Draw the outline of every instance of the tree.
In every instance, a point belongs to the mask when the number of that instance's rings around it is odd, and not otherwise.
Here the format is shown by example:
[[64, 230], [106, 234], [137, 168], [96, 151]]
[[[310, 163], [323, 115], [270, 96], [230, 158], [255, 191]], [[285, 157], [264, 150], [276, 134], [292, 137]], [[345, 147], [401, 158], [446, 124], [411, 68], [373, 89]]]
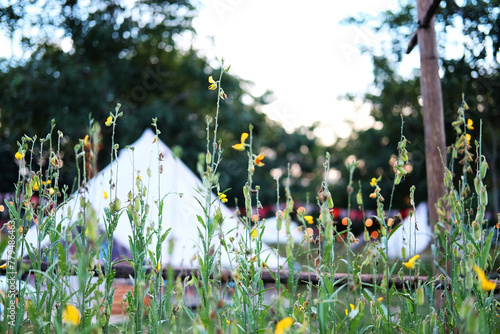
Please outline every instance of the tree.
[[[491, 210], [496, 214], [499, 210], [497, 166], [499, 162], [497, 151], [499, 140], [497, 130], [500, 125], [498, 120], [500, 81], [498, 71], [500, 60], [500, 15], [498, 11], [499, 1], [464, 1], [460, 7], [454, 1], [442, 2], [436, 14], [436, 25], [440, 66], [443, 95], [447, 145], [454, 141], [453, 130], [450, 123], [456, 118], [456, 112], [462, 101], [462, 92], [470, 108], [466, 116], [474, 121], [473, 137], [479, 138], [479, 122], [483, 121], [482, 147], [490, 165], [488, 185]], [[353, 138], [371, 137], [371, 141], [366, 141], [364, 150], [355, 154], [369, 163], [362, 172], [368, 174], [367, 179], [376, 173], [376, 168], [384, 167], [384, 180], [390, 184], [391, 173], [378, 158], [389, 144], [389, 151], [395, 152], [395, 144], [399, 137], [399, 123], [400, 114], [404, 115], [404, 134], [411, 142], [410, 146], [412, 171], [407, 177], [402, 187], [397, 190], [406, 195], [406, 185], [416, 184], [417, 190], [416, 196], [418, 201], [426, 200], [425, 170], [423, 151], [422, 111], [419, 104], [420, 92], [418, 82], [419, 72], [414, 73], [406, 78], [399, 74], [399, 65], [404, 58], [403, 53], [417, 27], [415, 20], [416, 12], [414, 1], [401, 1], [401, 10], [384, 12], [379, 19], [365, 15], [347, 20], [352, 24], [369, 25], [377, 33], [383, 34], [388, 37], [385, 44], [379, 47], [365, 49], [372, 54], [375, 79], [374, 90], [364, 96], [364, 100], [373, 104], [373, 117], [384, 124], [380, 130], [371, 129], [365, 132], [353, 134], [343, 150], [345, 157], [352, 153]], [[462, 37], [458, 40], [454, 39], [458, 32]], [[405, 205], [404, 201], [396, 201], [397, 205]], [[401, 200], [407, 196], [398, 196]], [[378, 147], [381, 142], [382, 152]], [[453, 47], [454, 53], [448, 51]]]
[[[110, 128], [102, 125], [117, 103], [121, 103], [125, 116], [119, 120], [116, 137], [121, 148], [137, 139], [154, 117], [158, 118], [158, 126], [162, 133], [160, 137], [169, 146], [182, 145], [182, 160], [195, 171], [199, 153], [206, 151], [206, 116], [215, 117], [216, 94], [208, 89], [208, 75], [217, 74], [219, 70], [209, 65], [214, 62], [201, 56], [193, 49], [181, 49], [176, 41], [192, 33], [191, 21], [195, 14], [195, 7], [188, 1], [144, 1], [125, 8], [114, 1], [98, 1], [88, 10], [78, 1], [51, 0], [47, 2], [27, 1], [13, 2], [4, 8], [0, 27], [16, 36], [25, 32], [24, 25], [36, 26], [42, 33], [39, 37], [26, 36], [22, 45], [30, 56], [16, 61], [4, 60], [0, 61], [0, 87], [3, 97], [0, 103], [0, 144], [4, 150], [1, 167], [1, 191], [10, 191], [17, 171], [12, 158], [17, 149], [16, 142], [25, 134], [45, 135], [49, 129], [51, 119], [55, 119], [57, 126], [64, 134], [63, 142], [64, 166], [62, 178], [65, 184], [72, 185], [75, 177], [73, 146], [88, 132], [89, 115], [102, 126], [103, 145], [98, 158], [98, 168], [109, 164]], [[253, 122], [257, 149], [267, 150], [266, 169], [259, 169], [255, 177], [262, 190], [260, 197], [263, 204], [276, 203], [275, 182], [269, 173], [270, 169], [286, 166], [289, 158], [291, 163], [298, 163], [301, 170], [314, 176], [312, 170], [320, 152], [306, 135], [310, 128], [289, 135], [277, 124], [270, 121], [258, 110], [273, 97], [270, 93], [255, 97], [246, 90], [250, 83], [229, 74], [224, 77], [223, 86], [228, 96], [221, 106], [219, 134], [224, 148], [223, 162], [220, 167], [222, 188], [233, 188], [227, 197], [242, 197], [241, 188], [246, 178], [246, 155], [231, 149], [231, 145], [239, 141], [241, 133], [248, 131], [249, 124]], [[57, 8], [60, 14], [48, 18], [45, 10], [41, 10], [39, 16], [23, 16], [31, 2], [46, 8]], [[307, 186], [296, 182], [294, 190], [314, 189], [314, 182]], [[71, 50], [62, 51], [60, 40], [70, 41]], [[307, 155], [299, 153], [302, 146], [308, 147]], [[56, 40], [53, 35], [62, 36]]]

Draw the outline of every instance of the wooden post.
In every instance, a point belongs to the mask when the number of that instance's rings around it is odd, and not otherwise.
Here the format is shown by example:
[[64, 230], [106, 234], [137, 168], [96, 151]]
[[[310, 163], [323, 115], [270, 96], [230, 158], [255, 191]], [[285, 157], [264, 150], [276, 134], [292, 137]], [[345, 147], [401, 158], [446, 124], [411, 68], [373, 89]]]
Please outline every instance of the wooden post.
[[[420, 77], [421, 91], [423, 102], [423, 112], [425, 143], [426, 166], [428, 195], [429, 220], [431, 229], [438, 218], [435, 206], [439, 198], [443, 195], [444, 189], [444, 184], [443, 179], [444, 173], [443, 160], [446, 165], [445, 135], [444, 128], [444, 118], [441, 85], [439, 74], [438, 58], [434, 16], [433, 15], [427, 26], [421, 25], [418, 30], [418, 42], [420, 53], [421, 73]], [[417, 0], [417, 6], [419, 22], [423, 22], [432, 4], [437, 1], [429, 0]]]

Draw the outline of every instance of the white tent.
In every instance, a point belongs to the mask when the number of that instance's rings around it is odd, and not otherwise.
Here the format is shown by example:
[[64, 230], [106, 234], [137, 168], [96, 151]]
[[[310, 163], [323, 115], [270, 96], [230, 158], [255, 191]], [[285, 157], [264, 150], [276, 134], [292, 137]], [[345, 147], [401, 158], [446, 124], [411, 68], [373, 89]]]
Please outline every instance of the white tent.
[[[428, 210], [427, 205], [424, 201], [416, 207], [416, 212], [414, 212], [413, 217], [408, 216], [402, 221], [402, 226], [397, 229], [388, 241], [388, 257], [392, 259], [397, 259], [402, 257], [402, 248], [405, 246], [407, 258], [409, 258], [424, 251], [429, 244], [432, 238], [432, 233], [428, 221]], [[384, 248], [384, 241], [379, 244]], [[414, 227], [417, 226], [418, 230]]]
[[[120, 150], [119, 157], [90, 180], [86, 187], [89, 191], [84, 194], [74, 194], [72, 199], [57, 212], [57, 221], [66, 226], [70, 223], [75, 221], [80, 210], [80, 196], [86, 196], [97, 213], [99, 220], [100, 229], [104, 231], [104, 208], [109, 206], [111, 198], [104, 199], [103, 192], [110, 192], [110, 180], [112, 175], [114, 181], [118, 174], [118, 181], [114, 190], [124, 207], [128, 204], [128, 193], [134, 189], [137, 195], [136, 178], [139, 174], [143, 183], [148, 189], [146, 200], [150, 207], [147, 224], [153, 224], [158, 225], [158, 208], [154, 201], [167, 195], [164, 199], [162, 231], [172, 228], [163, 246], [163, 265], [168, 263], [175, 267], [194, 268], [198, 265], [194, 255], [200, 253], [201, 245], [197, 225], [203, 232], [203, 228], [197, 219], [197, 215], [204, 217], [203, 210], [196, 199], [203, 203], [202, 194], [206, 191], [198, 177], [179, 159], [174, 156], [171, 151], [163, 142], [159, 141], [159, 153], [157, 143], [153, 143], [155, 136], [152, 130], [147, 129], [137, 141], [129, 146], [135, 149], [127, 148]], [[227, 244], [232, 235], [237, 241], [242, 228], [232, 211], [220, 202], [215, 195], [211, 195], [214, 201], [213, 212], [220, 204], [220, 210], [225, 218], [222, 228]], [[114, 236], [114, 242], [119, 246], [128, 248], [129, 238], [132, 234], [131, 224], [125, 212], [120, 218]], [[261, 256], [266, 257], [271, 253], [266, 264], [271, 268], [276, 268], [278, 262], [276, 257], [267, 245], [263, 245], [266, 253]], [[27, 243], [37, 244], [37, 237], [32, 227], [26, 236]], [[222, 265], [227, 268], [232, 268], [231, 259], [223, 250]], [[173, 254], [168, 256], [168, 246], [170, 238], [174, 241]], [[161, 153], [163, 173], [159, 173], [158, 159]], [[216, 234], [214, 238], [214, 246], [219, 246], [219, 240]], [[150, 246], [151, 251], [155, 249], [156, 238]], [[71, 207], [71, 216], [67, 217], [68, 207]], [[42, 246], [49, 244], [47, 239], [42, 241]], [[158, 197], [158, 185], [162, 194]], [[282, 258], [278, 263], [282, 264], [286, 262]], [[146, 171], [150, 169], [150, 178]]]

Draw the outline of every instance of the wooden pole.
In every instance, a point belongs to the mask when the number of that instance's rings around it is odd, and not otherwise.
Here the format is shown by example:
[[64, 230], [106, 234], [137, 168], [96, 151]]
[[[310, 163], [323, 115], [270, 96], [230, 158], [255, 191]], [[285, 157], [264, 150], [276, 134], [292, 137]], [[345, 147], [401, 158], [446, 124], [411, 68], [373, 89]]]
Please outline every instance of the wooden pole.
[[[443, 161], [446, 165], [445, 135], [444, 128], [444, 118], [441, 85], [439, 74], [439, 69], [435, 25], [435, 20], [433, 16], [429, 22], [428, 26], [420, 26], [418, 30], [418, 42], [420, 53], [421, 73], [420, 77], [421, 91], [423, 102], [423, 112], [425, 143], [426, 166], [428, 195], [429, 219], [431, 229], [438, 218], [435, 205], [444, 192], [444, 185], [443, 181], [444, 171]], [[430, 0], [417, 0], [417, 6], [419, 22], [423, 22], [431, 6], [436, 1]]]

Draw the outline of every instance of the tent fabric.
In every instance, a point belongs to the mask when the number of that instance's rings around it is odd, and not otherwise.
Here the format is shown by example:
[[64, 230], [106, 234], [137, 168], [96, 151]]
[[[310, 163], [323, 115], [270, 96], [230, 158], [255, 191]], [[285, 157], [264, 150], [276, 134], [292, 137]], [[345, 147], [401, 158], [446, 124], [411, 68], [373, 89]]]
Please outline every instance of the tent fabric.
[[[411, 219], [408, 215], [403, 221], [401, 227], [397, 229], [388, 241], [388, 257], [391, 259], [402, 259], [402, 248], [405, 247], [407, 256], [409, 258], [424, 251], [428, 246], [432, 239], [432, 233], [428, 221], [428, 210], [426, 202], [422, 202], [416, 207], [416, 211]], [[381, 243], [382, 249], [384, 249], [384, 242]]]
[[[118, 158], [91, 179], [86, 186], [87, 192], [74, 194], [71, 199], [57, 211], [57, 221], [66, 226], [75, 221], [80, 210], [80, 199], [83, 195], [92, 205], [98, 216], [100, 229], [104, 232], [104, 208], [109, 206], [110, 200], [116, 195], [121, 201], [122, 207], [128, 204], [128, 195], [131, 190], [137, 195], [136, 177], [140, 177], [147, 190], [145, 200], [150, 206], [146, 224], [158, 226], [158, 208], [155, 202], [160, 198], [164, 198], [162, 226], [162, 233], [171, 227], [171, 229], [163, 245], [163, 265], [169, 264], [181, 268], [196, 268], [198, 264], [195, 255], [200, 253], [201, 243], [197, 226], [204, 231], [196, 216], [204, 217], [204, 212], [197, 199], [204, 204], [203, 194], [206, 190], [198, 177], [179, 159], [175, 157], [170, 149], [160, 140], [154, 143], [155, 135], [151, 129], [147, 129], [138, 140], [127, 148], [120, 150]], [[238, 241], [243, 228], [232, 211], [223, 204], [212, 193], [213, 209], [212, 216], [218, 206], [225, 218], [222, 227], [227, 243], [231, 235]], [[114, 243], [128, 249], [129, 238], [132, 234], [131, 224], [125, 212], [120, 218], [114, 236]], [[268, 257], [267, 264], [271, 269], [276, 268], [278, 260], [269, 246], [264, 245], [265, 254], [261, 254], [263, 258]], [[221, 261], [223, 267], [232, 268], [231, 259], [235, 255], [224, 252]], [[37, 245], [36, 231], [32, 227], [26, 235], [26, 242]], [[167, 248], [171, 239], [174, 244], [173, 253], [169, 256]], [[159, 160], [162, 155], [162, 173], [159, 173]], [[110, 179], [115, 183], [115, 188], [110, 192]], [[104, 190], [113, 196], [104, 200]], [[155, 250], [156, 236], [149, 249]], [[218, 247], [219, 239], [215, 235], [214, 246]], [[41, 242], [42, 246], [48, 245], [48, 239]], [[278, 263], [282, 264], [286, 262], [282, 258]], [[72, 209], [68, 217], [68, 208]], [[114, 181], [118, 175], [118, 182]]]

